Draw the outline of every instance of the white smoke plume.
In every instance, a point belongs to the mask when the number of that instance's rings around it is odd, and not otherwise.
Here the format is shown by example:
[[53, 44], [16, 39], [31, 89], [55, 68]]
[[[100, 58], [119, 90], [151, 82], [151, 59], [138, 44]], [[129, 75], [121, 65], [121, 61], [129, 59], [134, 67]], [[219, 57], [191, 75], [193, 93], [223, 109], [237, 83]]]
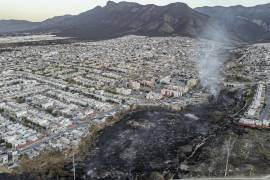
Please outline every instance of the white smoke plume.
[[221, 73], [223, 67], [224, 59], [223, 59], [219, 56], [219, 52], [220, 50], [217, 45], [217, 44], [213, 42], [208, 44], [199, 51], [203, 51], [202, 52], [200, 56], [197, 60], [197, 68], [201, 86], [210, 93], [214, 96], [217, 97], [220, 91], [220, 85], [222, 82], [222, 78], [223, 80]]
[[222, 76], [224, 64], [225, 60], [226, 60], [224, 54], [222, 56], [222, 52], [225, 50], [223, 48], [231, 43], [231, 41], [224, 28], [220, 26], [218, 28], [208, 27], [207, 27], [201, 35], [202, 38], [212, 39], [210, 40], [203, 40], [203, 46], [197, 50], [201, 53], [199, 57], [196, 62], [200, 81], [201, 86], [210, 93], [214, 96], [216, 97], [218, 96], [221, 89], [221, 84], [223, 84], [223, 76]]

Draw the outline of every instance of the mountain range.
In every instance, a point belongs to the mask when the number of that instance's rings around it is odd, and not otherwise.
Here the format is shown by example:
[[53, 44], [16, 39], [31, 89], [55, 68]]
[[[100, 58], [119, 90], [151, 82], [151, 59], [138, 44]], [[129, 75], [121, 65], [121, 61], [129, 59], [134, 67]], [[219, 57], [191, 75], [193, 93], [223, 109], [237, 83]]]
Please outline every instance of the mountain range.
[[243, 41], [257, 41], [270, 40], [270, 4], [263, 4], [265, 5], [260, 5], [252, 7], [245, 7], [240, 5], [236, 6], [226, 7], [219, 6], [213, 7], [204, 7], [196, 8], [195, 10], [209, 16], [217, 22], [221, 26], [225, 26], [226, 30], [233, 34], [237, 37]]
[[57, 35], [66, 36], [84, 39], [97, 40], [119, 37], [125, 35], [166, 36], [179, 36], [202, 37], [217, 39], [215, 38], [231, 39], [239, 41], [251, 42], [258, 41], [266, 41], [270, 40], [270, 4], [260, 5], [252, 7], [237, 6], [225, 7], [220, 6], [210, 7], [203, 7], [192, 9], [188, 5], [179, 2], [170, 4], [165, 6], [159, 6], [151, 4], [147, 5], [142, 5], [137, 3], [127, 2], [122, 2], [116, 3], [109, 0], [105, 7], [98, 6], [90, 10], [77, 15], [69, 15], [54, 17], [41, 22], [33, 22], [17, 20], [0, 20], [0, 34], [28, 32], [33, 33], [48, 32], [52, 32]]

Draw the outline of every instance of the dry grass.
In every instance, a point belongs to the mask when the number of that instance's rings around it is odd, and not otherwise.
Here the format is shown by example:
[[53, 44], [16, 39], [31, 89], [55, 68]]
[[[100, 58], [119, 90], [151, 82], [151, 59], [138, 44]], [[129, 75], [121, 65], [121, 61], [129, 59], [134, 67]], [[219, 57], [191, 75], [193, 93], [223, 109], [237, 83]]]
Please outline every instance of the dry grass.
[[2, 166], [0, 166], [0, 173], [12, 173], [12, 170], [7, 168], [8, 167]]
[[52, 178], [53, 177], [61, 177], [68, 176], [69, 173], [65, 171], [64, 167], [66, 162], [68, 158], [63, 152], [57, 151], [49, 151], [43, 153], [39, 156], [33, 159], [30, 159], [26, 156], [21, 158], [20, 166], [17, 168], [16, 172], [21, 174], [25, 174], [38, 179], [44, 179], [44, 177]]

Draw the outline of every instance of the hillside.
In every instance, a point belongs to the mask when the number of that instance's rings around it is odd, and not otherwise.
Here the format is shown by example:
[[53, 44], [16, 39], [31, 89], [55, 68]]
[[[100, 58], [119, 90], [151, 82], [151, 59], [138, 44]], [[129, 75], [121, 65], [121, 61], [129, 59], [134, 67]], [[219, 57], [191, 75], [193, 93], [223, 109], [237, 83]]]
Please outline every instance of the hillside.
[[46, 32], [51, 31], [55, 32], [59, 35], [90, 39], [103, 39], [116, 37], [131, 34], [139, 35], [158, 36], [176, 35], [189, 36], [196, 36], [202, 32], [204, 27], [207, 26], [209, 17], [195, 11], [183, 3], [174, 3], [166, 6], [146, 5], [141, 5], [136, 3], [124, 2], [117, 3], [109, 1], [105, 7], [101, 7], [99, 6], [91, 10], [87, 11], [75, 16], [67, 16], [57, 17], [38, 23], [24, 22], [20, 21], [20, 23], [8, 21], [11, 25], [19, 27], [14, 29], [6, 27], [7, 28], [1, 28], [1, 21], [0, 24], [0, 32], [16, 32], [20, 31], [35, 32]]
[[270, 34], [269, 32], [270, 28], [270, 4], [263, 4], [265, 5], [260, 5], [252, 7], [237, 6], [225, 7], [220, 6], [210, 7], [202, 7], [194, 9], [204, 14], [208, 15], [217, 21], [220, 25], [224, 25], [229, 31], [244, 41], [253, 41], [270, 40]]
[[192, 9], [188, 5], [179, 2], [170, 4], [165, 6], [159, 6], [151, 4], [145, 5], [129, 2], [122, 2], [116, 3], [109, 0], [105, 7], [98, 6], [90, 10], [77, 15], [67, 15], [54, 17], [41, 22], [34, 22], [14, 20], [4, 20], [0, 21], [0, 33], [29, 32], [35, 33], [50, 32], [62, 36], [77, 37], [75, 38], [94, 40], [107, 39], [127, 35], [160, 36], [174, 36], [205, 37], [211, 39], [220, 39], [223, 41], [227, 39], [245, 42], [264, 41], [270, 40], [270, 4], [259, 5], [252, 7], [237, 6], [225, 7], [220, 6], [210, 7], [203, 7]]
[[98, 7], [73, 17], [65, 21], [65, 24], [53, 28], [60, 30], [58, 35], [69, 36], [91, 39], [103, 39], [116, 37], [129, 34], [153, 36], [181, 35], [186, 36], [195, 36], [202, 32], [203, 29], [208, 22], [208, 16], [203, 15], [193, 10], [185, 4], [179, 3], [170, 4], [166, 6], [146, 5], [142, 5], [135, 3], [124, 2], [116, 3], [109, 1], [105, 7]]
[[31, 21], [17, 20], [0, 20], [0, 33], [11, 33], [21, 31], [25, 31], [36, 28], [39, 23], [29, 22]]

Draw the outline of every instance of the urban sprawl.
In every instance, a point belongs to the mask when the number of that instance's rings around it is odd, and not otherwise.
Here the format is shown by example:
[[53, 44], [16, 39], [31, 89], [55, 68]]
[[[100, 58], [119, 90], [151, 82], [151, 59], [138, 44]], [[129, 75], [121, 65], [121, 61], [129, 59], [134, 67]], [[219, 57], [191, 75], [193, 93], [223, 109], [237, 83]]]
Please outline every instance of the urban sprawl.
[[[200, 82], [196, 63], [203, 51], [208, 46], [209, 42], [180, 37], [152, 38], [133, 36], [129, 36], [116, 39], [94, 42], [79, 42], [67, 44], [38, 46], [21, 46], [3, 49], [0, 54], [0, 165], [16, 166], [22, 154], [32, 158], [49, 149], [56, 149], [63, 150], [78, 147], [81, 138], [87, 135], [92, 124], [104, 122], [109, 117], [121, 110], [126, 109], [135, 104], [175, 105], [177, 107], [183, 107], [188, 104], [197, 103], [207, 100], [209, 93], [198, 87]], [[239, 82], [233, 81], [224, 83], [225, 86], [244, 86], [253, 82], [260, 82], [254, 84], [257, 88], [252, 102], [239, 122], [242, 125], [252, 126], [269, 127], [270, 121], [268, 100], [270, 93], [266, 78], [269, 73], [268, 67], [270, 48], [265, 45], [258, 45], [243, 49], [239, 49], [235, 51], [245, 51], [246, 56], [235, 61], [227, 63], [224, 72], [233, 74], [235, 69], [242, 67], [237, 73], [250, 79], [250, 82]], [[45, 36], [5, 37], [0, 38], [0, 43], [17, 42], [24, 42], [46, 40], [58, 39], [57, 37], [44, 35]], [[215, 46], [222, 48], [222, 44], [215, 43]]]

